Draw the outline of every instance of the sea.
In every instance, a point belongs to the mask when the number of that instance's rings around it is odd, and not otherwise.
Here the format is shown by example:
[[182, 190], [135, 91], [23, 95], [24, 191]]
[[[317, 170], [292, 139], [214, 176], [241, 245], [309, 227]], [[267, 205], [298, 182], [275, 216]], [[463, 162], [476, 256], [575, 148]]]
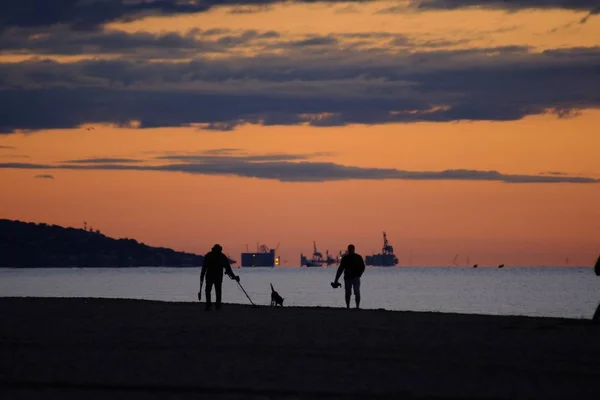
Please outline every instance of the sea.
[[[600, 300], [600, 280], [589, 267], [507, 267], [501, 269], [494, 267], [465, 268], [459, 267], [367, 267], [361, 282], [361, 309], [377, 309], [499, 315], [517, 315], [574, 318], [591, 318]], [[189, 268], [140, 267], [136, 268], [64, 268], [0, 269], [0, 297], [84, 297], [141, 299], [177, 302], [197, 302], [200, 268]], [[231, 303], [268, 305], [270, 301], [271, 285], [284, 297], [284, 306], [300, 306], [345, 307], [343, 288], [333, 289], [330, 284], [334, 279], [336, 268], [304, 268], [283, 267], [279, 268], [234, 268], [234, 272], [241, 277], [240, 286], [225, 276], [223, 286], [223, 303]]]

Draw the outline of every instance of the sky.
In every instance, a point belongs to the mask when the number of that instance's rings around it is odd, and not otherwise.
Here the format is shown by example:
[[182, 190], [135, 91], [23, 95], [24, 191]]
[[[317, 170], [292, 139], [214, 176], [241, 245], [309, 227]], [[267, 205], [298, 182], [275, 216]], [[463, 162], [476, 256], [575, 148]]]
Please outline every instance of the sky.
[[311, 255], [314, 240], [320, 252], [336, 254], [352, 242], [362, 256], [381, 251], [384, 230], [403, 266], [499, 265], [592, 265], [600, 251], [600, 135], [600, 0], [408, 0], [404, 1], [146, 0], [7, 0], [0, 7], [0, 218], [82, 227], [85, 222], [108, 236], [133, 238], [150, 245], [203, 254], [216, 242], [234, 259], [260, 243], [277, 249], [285, 266], [298, 266], [301, 253]]

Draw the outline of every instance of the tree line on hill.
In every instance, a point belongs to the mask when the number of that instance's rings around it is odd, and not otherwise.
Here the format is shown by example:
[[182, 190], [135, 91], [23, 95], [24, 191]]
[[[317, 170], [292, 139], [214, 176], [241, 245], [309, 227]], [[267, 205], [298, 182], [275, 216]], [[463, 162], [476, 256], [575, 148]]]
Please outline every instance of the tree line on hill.
[[203, 256], [190, 253], [180, 252], [167, 248], [148, 246], [131, 238], [117, 239], [108, 237], [98, 231], [64, 227], [42, 223], [30, 223], [10, 220], [0, 219], [0, 267], [24, 268], [61, 267], [147, 267], [151, 266], [162, 267], [197, 267], [202, 265]]

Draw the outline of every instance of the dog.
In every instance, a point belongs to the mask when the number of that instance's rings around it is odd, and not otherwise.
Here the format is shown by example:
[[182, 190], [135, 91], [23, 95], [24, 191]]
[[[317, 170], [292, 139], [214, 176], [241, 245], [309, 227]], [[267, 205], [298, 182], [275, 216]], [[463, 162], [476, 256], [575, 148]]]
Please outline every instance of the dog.
[[271, 295], [271, 306], [279, 306], [283, 307], [284, 298], [275, 291], [273, 286], [274, 285], [270, 284], [272, 290]]

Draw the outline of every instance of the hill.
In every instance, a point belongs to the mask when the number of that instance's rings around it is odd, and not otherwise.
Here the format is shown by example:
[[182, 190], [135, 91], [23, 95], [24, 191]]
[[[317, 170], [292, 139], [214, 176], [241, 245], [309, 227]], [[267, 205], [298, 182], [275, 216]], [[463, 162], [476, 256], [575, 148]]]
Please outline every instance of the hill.
[[203, 257], [195, 254], [179, 252], [166, 248], [148, 246], [133, 239], [116, 239], [108, 237], [97, 231], [63, 227], [55, 225], [29, 223], [4, 219], [0, 219], [0, 267], [32, 268], [41, 267], [127, 267], [150, 266], [181, 267], [197, 267], [202, 265]]

